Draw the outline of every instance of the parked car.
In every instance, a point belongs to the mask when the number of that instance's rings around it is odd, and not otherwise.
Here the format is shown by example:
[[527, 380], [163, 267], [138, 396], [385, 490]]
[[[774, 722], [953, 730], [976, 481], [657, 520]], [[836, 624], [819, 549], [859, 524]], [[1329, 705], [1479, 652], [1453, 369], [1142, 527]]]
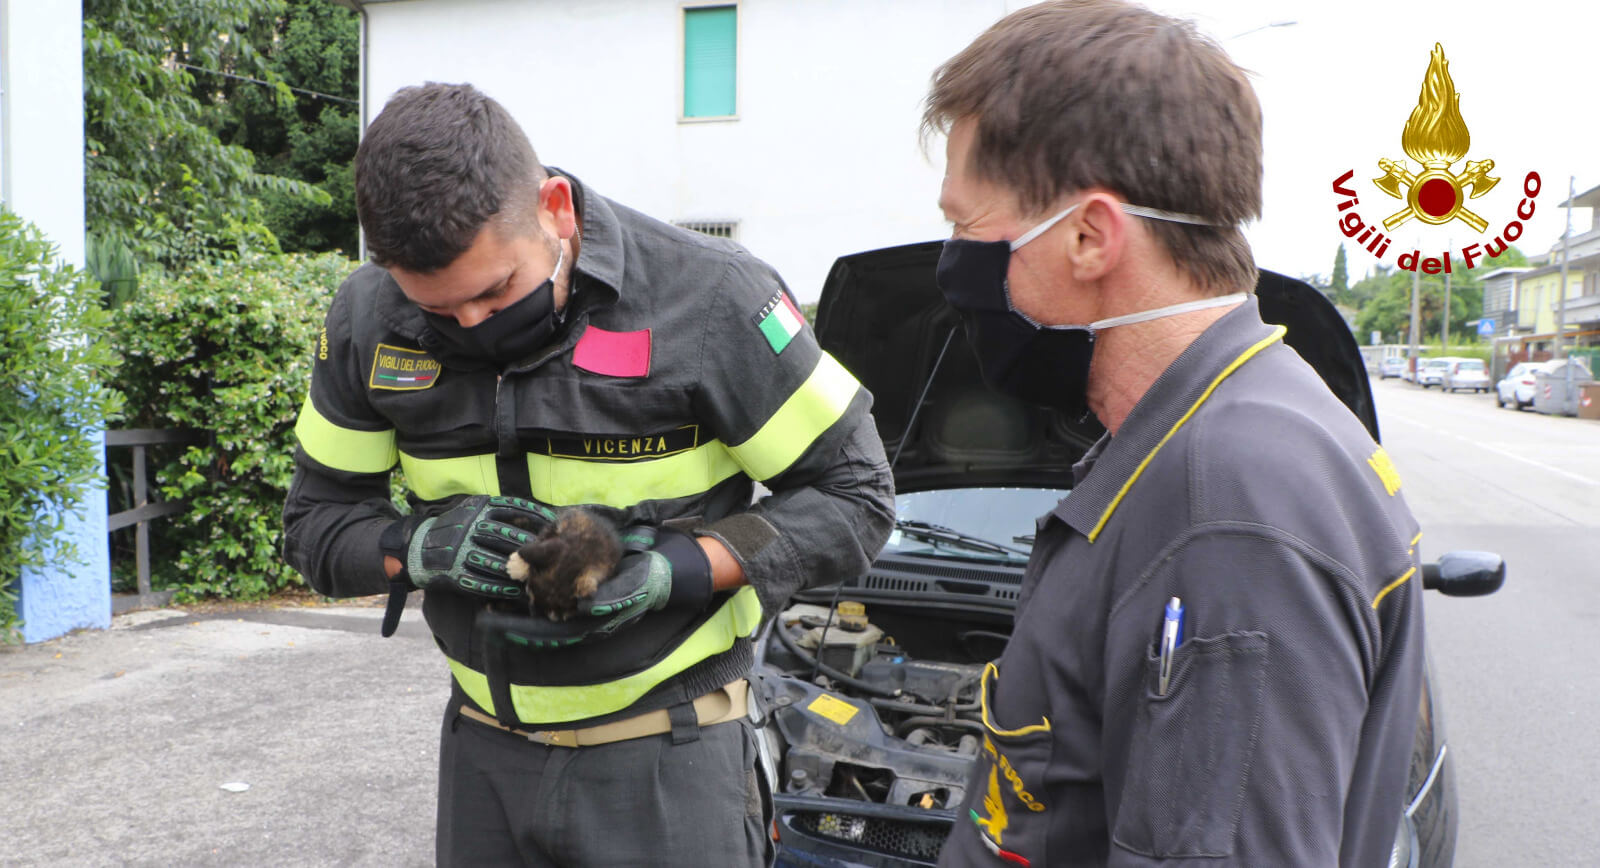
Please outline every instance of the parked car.
[[1485, 363], [1478, 359], [1459, 359], [1446, 367], [1441, 384], [1442, 389], [1453, 393], [1458, 390], [1470, 389], [1474, 392], [1486, 392], [1491, 386]]
[[1416, 381], [1425, 388], [1442, 384], [1445, 371], [1449, 365], [1458, 360], [1451, 357], [1437, 357], [1419, 360], [1417, 370]]
[[[1558, 359], [1544, 362], [1523, 362], [1516, 365], [1495, 385], [1497, 405], [1503, 408], [1508, 407], [1517, 411], [1533, 405], [1537, 383], [1537, 374], [1541, 372], [1548, 374], [1556, 372], [1561, 363]], [[1580, 377], [1586, 378], [1591, 377], [1585, 359], [1574, 358], [1570, 360], [1577, 366]]]
[[[780, 866], [904, 868], [933, 865], [963, 802], [984, 733], [977, 692], [984, 664], [998, 657], [1008, 639], [1037, 516], [1049, 511], [1073, 486], [1071, 466], [1103, 432], [1098, 423], [1022, 403], [986, 389], [958, 321], [935, 287], [934, 272], [941, 246], [937, 241], [841, 257], [830, 272], [816, 317], [819, 341], [875, 394], [874, 414], [893, 463], [899, 516], [890, 540], [867, 574], [798, 593], [759, 635], [752, 679], [763, 713], [758, 744], [775, 803]], [[1258, 292], [1263, 318], [1288, 326], [1286, 342], [1309, 361], [1377, 438], [1378, 431], [1367, 371], [1343, 319], [1321, 294], [1301, 282], [1263, 271]], [[1457, 821], [1453, 764], [1430, 676], [1425, 677], [1404, 815], [1399, 817], [1391, 865], [1442, 868], [1453, 860]], [[1455, 594], [1489, 593], [1503, 580], [1503, 564], [1493, 555], [1476, 560], [1451, 554], [1424, 569], [1424, 586]]]
[[1408, 367], [1406, 358], [1398, 356], [1391, 356], [1382, 359], [1379, 365], [1380, 380], [1385, 380], [1391, 377], [1401, 377]]

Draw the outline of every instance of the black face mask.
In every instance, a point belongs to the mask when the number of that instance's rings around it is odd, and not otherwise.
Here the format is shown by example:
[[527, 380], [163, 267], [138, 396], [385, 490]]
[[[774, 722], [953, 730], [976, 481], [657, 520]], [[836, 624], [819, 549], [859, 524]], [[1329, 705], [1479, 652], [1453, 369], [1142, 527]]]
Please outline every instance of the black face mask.
[[[1075, 203], [1012, 241], [980, 241], [954, 238], [945, 242], [936, 270], [936, 282], [949, 304], [963, 315], [965, 330], [985, 380], [992, 389], [1024, 401], [1081, 416], [1087, 413], [1087, 386], [1097, 330], [1243, 301], [1245, 293], [1178, 304], [1080, 325], [1043, 326], [1015, 309], [1011, 302], [1007, 280], [1011, 254], [1055, 225], [1078, 207]], [[1147, 218], [1209, 226], [1204, 218], [1122, 203], [1123, 212]]]
[[1077, 417], [1086, 412], [1086, 385], [1093, 349], [1093, 332], [1082, 326], [1044, 327], [1011, 308], [1006, 281], [1011, 251], [1010, 241], [946, 240], [936, 271], [936, 281], [949, 304], [962, 314], [966, 335], [977, 357], [984, 380], [994, 390], [1033, 404], [1060, 409]]
[[454, 317], [422, 312], [432, 334], [424, 336], [424, 344], [444, 360], [457, 359], [492, 362], [503, 368], [526, 358], [548, 343], [556, 327], [553, 279], [559, 272], [565, 256], [562, 248], [552, 275], [527, 295], [471, 327], [462, 327]]

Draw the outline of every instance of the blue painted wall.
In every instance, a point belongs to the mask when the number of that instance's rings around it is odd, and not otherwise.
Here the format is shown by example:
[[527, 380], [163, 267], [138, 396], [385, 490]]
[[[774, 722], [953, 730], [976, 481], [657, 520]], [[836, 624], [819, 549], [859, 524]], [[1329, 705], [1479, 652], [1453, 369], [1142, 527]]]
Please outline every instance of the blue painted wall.
[[[110, 568], [106, 494], [102, 486], [84, 491], [80, 517], [69, 515], [61, 537], [75, 544], [81, 563], [55, 563], [43, 569], [23, 571], [18, 612], [24, 622], [22, 632], [24, 642], [33, 643], [55, 638], [75, 629], [109, 627], [111, 620]], [[99, 474], [104, 479], [104, 432], [98, 430], [85, 433], [94, 443], [101, 462]]]

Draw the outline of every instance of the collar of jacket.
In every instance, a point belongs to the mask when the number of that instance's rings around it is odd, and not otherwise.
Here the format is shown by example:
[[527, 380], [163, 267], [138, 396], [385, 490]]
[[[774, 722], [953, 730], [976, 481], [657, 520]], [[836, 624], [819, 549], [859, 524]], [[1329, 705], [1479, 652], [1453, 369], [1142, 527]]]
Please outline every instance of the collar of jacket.
[[[613, 305], [620, 299], [624, 259], [624, 246], [620, 223], [608, 200], [588, 188], [572, 175], [556, 167], [546, 167], [547, 172], [567, 178], [573, 184], [579, 227], [579, 255], [571, 270], [568, 303], [561, 313], [563, 323], [550, 344], [543, 348], [529, 361], [513, 366], [518, 370], [573, 347], [591, 311]], [[421, 310], [404, 295], [397, 283], [385, 270], [379, 288], [379, 314], [385, 324], [397, 334], [420, 343], [427, 326]]]
[[1122, 495], [1127, 484], [1178, 423], [1207, 396], [1208, 389], [1236, 362], [1242, 363], [1279, 331], [1261, 320], [1256, 296], [1252, 295], [1210, 326], [1166, 369], [1135, 406], [1115, 436], [1105, 435], [1073, 470], [1079, 483], [1051, 513], [1093, 541], [1107, 514]]

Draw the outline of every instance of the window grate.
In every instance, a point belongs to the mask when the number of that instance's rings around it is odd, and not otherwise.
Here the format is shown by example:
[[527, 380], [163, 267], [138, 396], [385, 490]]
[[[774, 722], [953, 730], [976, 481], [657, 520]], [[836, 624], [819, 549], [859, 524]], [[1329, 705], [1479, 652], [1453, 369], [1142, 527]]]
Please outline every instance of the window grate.
[[715, 221], [681, 220], [674, 221], [674, 225], [710, 236], [732, 240], [736, 240], [738, 221]]

